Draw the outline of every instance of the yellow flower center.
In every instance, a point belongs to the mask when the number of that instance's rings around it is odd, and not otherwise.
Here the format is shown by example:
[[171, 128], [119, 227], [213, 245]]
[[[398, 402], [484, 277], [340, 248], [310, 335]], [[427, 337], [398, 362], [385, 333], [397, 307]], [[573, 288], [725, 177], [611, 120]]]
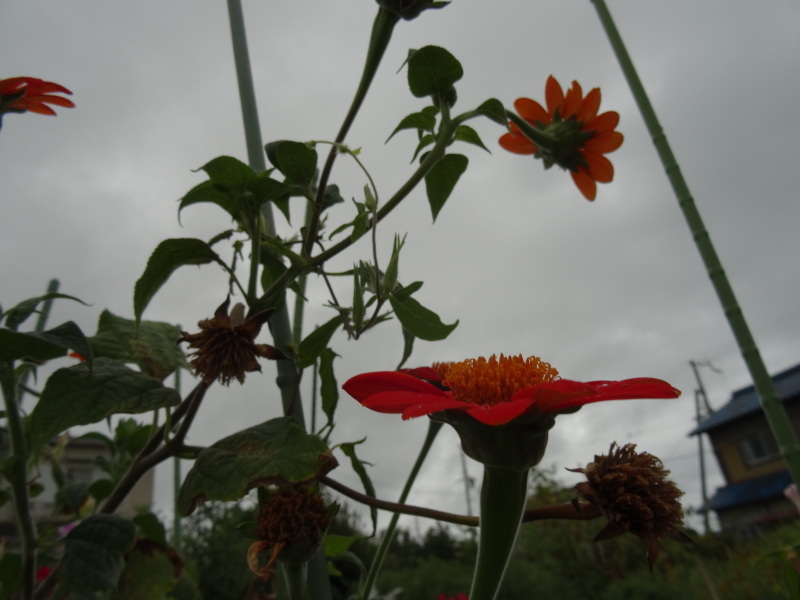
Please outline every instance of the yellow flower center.
[[449, 388], [456, 399], [467, 402], [491, 405], [510, 400], [515, 391], [557, 379], [558, 371], [549, 364], [536, 357], [531, 357], [524, 359], [521, 355], [508, 357], [501, 354], [498, 359], [494, 354], [488, 359], [481, 357], [452, 364], [447, 372], [444, 384]]

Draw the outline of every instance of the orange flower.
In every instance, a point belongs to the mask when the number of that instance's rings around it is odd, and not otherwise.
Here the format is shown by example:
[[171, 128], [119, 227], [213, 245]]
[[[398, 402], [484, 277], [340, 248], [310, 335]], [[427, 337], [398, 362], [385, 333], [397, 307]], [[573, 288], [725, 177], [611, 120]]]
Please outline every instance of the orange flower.
[[31, 112], [48, 115], [56, 115], [56, 113], [48, 104], [70, 108], [74, 107], [74, 103], [68, 99], [52, 93], [72, 94], [70, 90], [56, 83], [44, 81], [40, 79], [29, 77], [13, 77], [5, 79], [0, 79], [0, 127], [2, 123], [2, 114], [13, 112], [18, 113]]
[[537, 102], [528, 98], [519, 98], [513, 103], [520, 117], [510, 114], [509, 132], [500, 137], [499, 145], [508, 151], [519, 154], [531, 154], [544, 160], [546, 169], [556, 164], [571, 172], [573, 180], [583, 195], [590, 201], [596, 198], [596, 182], [607, 183], [612, 181], [614, 173], [613, 164], [603, 155], [618, 149], [623, 141], [623, 135], [615, 130], [619, 120], [619, 114], [613, 111], [598, 114], [601, 98], [600, 88], [594, 88], [584, 97], [581, 86], [575, 81], [565, 94], [555, 78], [551, 75], [547, 81], [545, 92], [547, 109]]

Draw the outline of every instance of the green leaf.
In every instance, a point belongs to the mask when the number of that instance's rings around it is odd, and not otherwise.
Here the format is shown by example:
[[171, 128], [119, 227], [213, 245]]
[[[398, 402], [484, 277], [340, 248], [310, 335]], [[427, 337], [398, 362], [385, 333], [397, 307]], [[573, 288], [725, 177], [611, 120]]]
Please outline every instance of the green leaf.
[[252, 192], [259, 206], [267, 202], [272, 202], [283, 214], [286, 220], [290, 222], [290, 216], [288, 200], [291, 195], [291, 188], [284, 183], [275, 180], [263, 173], [247, 185], [247, 189]]
[[151, 512], [147, 512], [136, 515], [133, 519], [134, 524], [136, 525], [140, 533], [139, 538], [143, 538], [157, 543], [163, 546], [168, 546], [166, 534], [166, 529], [157, 516]]
[[182, 351], [176, 343], [181, 337], [180, 329], [166, 322], [140, 321], [138, 329], [135, 321], [117, 316], [105, 309], [100, 315], [97, 332], [89, 341], [95, 356], [114, 359], [120, 362], [137, 364], [141, 370], [159, 380], [163, 380], [177, 369], [185, 366], [185, 359]]
[[426, 192], [434, 221], [452, 192], [460, 177], [467, 169], [468, 161], [467, 157], [459, 154], [448, 154], [435, 164], [425, 177]]
[[506, 126], [508, 122], [505, 109], [502, 103], [496, 99], [492, 98], [487, 100], [478, 107], [475, 112], [488, 118], [501, 125]]
[[[355, 447], [364, 442], [366, 437], [356, 442], [347, 442], [339, 445], [344, 454], [350, 458], [352, 468], [358, 475], [364, 487], [365, 493], [372, 498], [376, 498], [376, 494], [375, 489], [367, 472], [365, 466], [367, 463], [357, 458]], [[377, 527], [377, 508], [371, 505], [370, 512], [373, 526], [373, 530], [371, 536], [375, 534]]]
[[316, 173], [317, 157], [316, 151], [304, 143], [292, 141], [282, 140], [267, 144], [265, 148], [269, 160], [286, 178], [287, 182], [308, 186], [313, 182]]
[[435, 46], [427, 46], [417, 50], [412, 50], [408, 62], [408, 80], [411, 93], [416, 97], [433, 96], [437, 98], [445, 98], [449, 93], [455, 82], [463, 78], [463, 70], [460, 63], [453, 55], [443, 48]]
[[63, 356], [71, 349], [77, 351], [88, 360], [92, 360], [92, 351], [80, 328], [74, 322], [70, 321], [50, 330], [39, 333], [24, 333], [0, 328], [0, 361], [11, 361], [21, 359], [33, 360], [37, 362], [44, 361]]
[[86, 363], [57, 370], [48, 380], [40, 398], [30, 417], [30, 428], [33, 447], [38, 447], [47, 442], [53, 437], [73, 426], [95, 423], [117, 413], [135, 414], [180, 404], [180, 396], [175, 390], [164, 387], [158, 380], [110, 359], [97, 358], [91, 371]]
[[446, 338], [458, 325], [458, 321], [450, 325], [444, 324], [436, 314], [423, 306], [413, 298], [409, 297], [402, 301], [397, 300], [393, 295], [389, 299], [396, 316], [404, 328], [415, 337], [428, 341], [438, 341]]
[[337, 316], [331, 319], [308, 335], [300, 344], [298, 348], [298, 353], [297, 366], [301, 369], [311, 366], [328, 346], [331, 338], [335, 332], [342, 324], [341, 317]]
[[333, 366], [333, 361], [337, 354], [332, 350], [327, 348], [320, 354], [320, 365], [319, 369], [320, 381], [320, 389], [322, 409], [328, 420], [328, 425], [333, 426], [333, 420], [339, 397], [338, 390], [338, 385], [335, 376]]
[[59, 298], [71, 299], [86, 306], [90, 306], [78, 298], [69, 295], [52, 292], [40, 296], [22, 301], [12, 308], [5, 312], [0, 311], [0, 321], [5, 320], [5, 325], [8, 329], [15, 330], [35, 312], [39, 304], [48, 300]]
[[326, 557], [334, 557], [338, 556], [349, 549], [352, 544], [357, 538], [353, 536], [347, 536], [332, 534], [327, 534], [324, 539], [322, 545], [323, 550]]
[[398, 365], [395, 370], [400, 370], [406, 362], [411, 355], [413, 351], [414, 342], [416, 338], [404, 327], [402, 328], [403, 340], [403, 351], [400, 363]]
[[393, 292], [394, 297], [399, 301], [403, 301], [409, 297], [423, 286], [423, 282], [419, 281], [403, 286], [398, 285]]
[[257, 177], [256, 173], [250, 166], [235, 158], [228, 156], [221, 156], [213, 159], [200, 168], [208, 175], [211, 182], [216, 186], [227, 189], [242, 189]]
[[178, 582], [179, 575], [169, 555], [166, 545], [161, 545], [145, 540], [138, 540], [133, 550], [126, 555], [125, 569], [119, 578], [118, 591], [113, 600], [169, 600], [171, 596], [170, 592]]
[[134, 296], [134, 312], [137, 325], [145, 309], [153, 297], [175, 270], [182, 266], [189, 265], [199, 265], [216, 262], [224, 266], [223, 262], [207, 243], [201, 240], [192, 238], [176, 238], [163, 241], [156, 248], [150, 257], [144, 272], [135, 285]]
[[210, 179], [197, 185], [184, 195], [179, 204], [178, 217], [180, 223], [180, 214], [183, 209], [188, 206], [200, 203], [209, 203], [216, 204], [226, 212], [233, 218], [238, 220], [239, 217], [235, 202], [229, 193], [218, 188]]
[[[419, 142], [412, 157], [411, 162], [413, 163], [419, 155], [421, 151], [427, 147], [435, 142], [435, 136], [427, 134], [420, 138]], [[425, 159], [422, 157], [421, 161]]]
[[135, 527], [130, 521], [115, 515], [99, 514], [90, 516], [69, 532], [66, 538], [65, 552], [63, 558], [62, 583], [66, 591], [79, 594], [84, 594], [114, 589], [125, 566], [125, 554], [132, 550], [135, 540]]
[[479, 147], [491, 154], [488, 148], [483, 143], [477, 132], [472, 128], [465, 125], [461, 125], [456, 129], [455, 136], [455, 140], [462, 141]]
[[256, 487], [279, 483], [296, 483], [312, 480], [326, 473], [336, 466], [336, 462], [323, 441], [303, 430], [292, 417], [281, 417], [238, 432], [221, 440], [200, 452], [194, 465], [187, 475], [179, 493], [178, 504], [179, 512], [184, 515], [191, 513], [197, 504], [209, 500], [236, 501]]
[[412, 129], [426, 131], [433, 133], [436, 122], [435, 116], [425, 112], [416, 112], [408, 115], [402, 119], [400, 123], [386, 140], [387, 143], [396, 133], [403, 130]]

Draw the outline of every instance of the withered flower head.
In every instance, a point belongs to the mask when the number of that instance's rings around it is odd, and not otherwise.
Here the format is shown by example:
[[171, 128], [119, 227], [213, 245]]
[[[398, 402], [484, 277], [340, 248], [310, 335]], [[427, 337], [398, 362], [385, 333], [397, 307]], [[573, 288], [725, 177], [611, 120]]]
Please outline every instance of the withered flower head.
[[582, 468], [568, 470], [583, 473], [588, 481], [575, 485], [576, 500], [583, 499], [597, 507], [608, 520], [607, 525], [594, 537], [595, 541], [611, 538], [629, 532], [639, 537], [645, 545], [650, 569], [660, 551], [659, 539], [669, 538], [679, 541], [688, 541], [688, 537], [679, 530], [683, 524], [683, 511], [678, 499], [685, 493], [666, 477], [671, 473], [665, 469], [660, 459], [646, 452], [636, 453], [636, 444], [627, 444], [621, 447], [614, 442], [610, 447], [608, 455], [596, 455], [593, 462]]
[[[327, 506], [319, 494], [302, 485], [296, 485], [280, 489], [273, 494], [261, 505], [257, 518], [257, 534], [260, 540], [252, 543], [248, 551], [248, 563], [252, 571], [262, 577], [266, 577], [275, 561], [280, 560], [286, 563], [301, 563], [307, 561], [317, 549], [327, 530], [331, 516]], [[258, 553], [271, 548], [270, 558], [265, 566], [258, 568]]]
[[198, 325], [202, 331], [194, 334], [183, 332], [179, 342], [188, 342], [190, 348], [196, 349], [188, 355], [191, 359], [188, 365], [207, 383], [217, 380], [228, 386], [234, 378], [243, 384], [246, 372], [261, 371], [257, 357], [275, 360], [285, 357], [275, 348], [265, 344], [255, 344], [254, 340], [260, 332], [262, 326], [271, 316], [273, 309], [261, 311], [245, 320], [244, 305], [237, 303], [229, 315], [228, 310], [230, 297], [216, 311], [213, 318], [200, 321]]

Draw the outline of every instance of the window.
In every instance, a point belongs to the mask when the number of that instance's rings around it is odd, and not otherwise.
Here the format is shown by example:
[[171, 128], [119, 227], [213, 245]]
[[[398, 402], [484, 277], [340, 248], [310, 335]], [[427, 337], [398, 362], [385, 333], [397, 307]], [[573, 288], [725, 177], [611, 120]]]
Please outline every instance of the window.
[[779, 451], [773, 435], [768, 431], [761, 431], [747, 436], [739, 441], [738, 445], [746, 466], [754, 466], [779, 457]]

